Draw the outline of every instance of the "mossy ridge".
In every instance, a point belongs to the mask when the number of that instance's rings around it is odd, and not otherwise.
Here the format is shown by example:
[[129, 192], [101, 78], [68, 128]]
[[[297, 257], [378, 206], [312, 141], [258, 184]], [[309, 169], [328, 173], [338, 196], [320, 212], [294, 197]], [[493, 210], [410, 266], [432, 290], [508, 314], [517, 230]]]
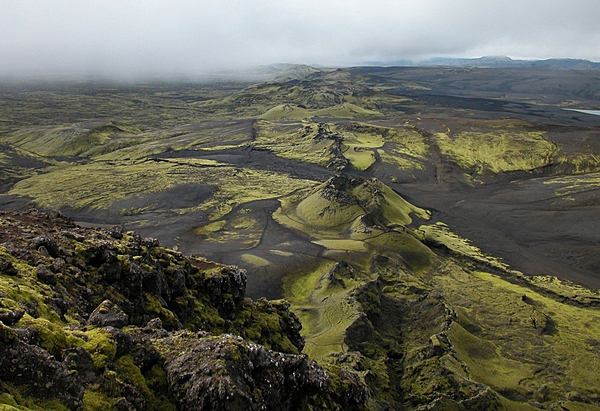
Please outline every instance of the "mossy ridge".
[[334, 159], [333, 146], [335, 142], [335, 138], [316, 138], [319, 134], [319, 124], [308, 120], [298, 122], [284, 123], [261, 120], [254, 125], [257, 132], [256, 138], [254, 142], [255, 147], [268, 150], [281, 157], [316, 164], [325, 167]]
[[207, 151], [211, 150], [241, 147], [251, 142], [253, 132], [252, 119], [237, 121], [208, 121], [200, 123], [187, 124], [165, 129], [151, 130], [137, 136], [128, 138], [123, 138], [113, 142], [109, 142], [101, 147], [89, 152], [89, 156], [98, 160], [109, 161], [114, 161], [130, 159], [139, 160], [152, 156], [185, 150], [202, 150]]
[[4, 141], [12, 145], [36, 154], [49, 157], [56, 156], [77, 156], [82, 155], [98, 146], [102, 146], [108, 140], [115, 137], [136, 135], [142, 133], [139, 129], [117, 121], [92, 121], [72, 125], [41, 127], [30, 129], [23, 129], [4, 138]]
[[[97, 230], [78, 227], [63, 217], [56, 217], [59, 225], [54, 227], [51, 218], [33, 212], [5, 215], [1, 219], [4, 237], [15, 236], [9, 252], [4, 248], [0, 249], [3, 264], [10, 268], [9, 272], [0, 274], [1, 299], [0, 310], [14, 312], [22, 307], [21, 303], [28, 303], [28, 310], [14, 327], [35, 330], [41, 348], [59, 361], [75, 349], [82, 349], [90, 355], [91, 374], [102, 380], [85, 384], [83, 409], [98, 409], [99, 401], [112, 410], [121, 398], [120, 387], [124, 384], [132, 384], [147, 403], [147, 409], [174, 409], [166, 393], [168, 389], [165, 373], [156, 368], [141, 370], [127, 351], [128, 338], [137, 338], [153, 329], [140, 329], [146, 319], [158, 317], [163, 328], [176, 329], [183, 326], [193, 330], [208, 330], [218, 335], [225, 332], [237, 334], [277, 351], [297, 354], [304, 344], [299, 332], [301, 326], [285, 301], [252, 300], [243, 298], [244, 272], [200, 259], [187, 259], [177, 252], [162, 248], [152, 239], [143, 239], [131, 232]], [[87, 325], [87, 313], [78, 311], [92, 308], [108, 296], [129, 312], [130, 323], [137, 324], [120, 330]], [[126, 281], [135, 271], [148, 281], [163, 272], [164, 286], [175, 287], [170, 291], [164, 291], [161, 298], [151, 292], [153, 285], [140, 286], [141, 295], [135, 297], [134, 289], [128, 292], [114, 282], [119, 276], [107, 266], [119, 267], [121, 280]], [[40, 282], [29, 262], [20, 259], [19, 254], [60, 270], [55, 283], [47, 285]], [[31, 229], [56, 257], [51, 257], [36, 249], [23, 254], [31, 245], [24, 233], [30, 229], [23, 223], [29, 219], [38, 222]], [[85, 308], [70, 307], [66, 314], [61, 304], [46, 305], [57, 289], [61, 289], [61, 297], [66, 305], [82, 303], [83, 299], [75, 295], [79, 292], [85, 293]], [[1, 344], [9, 344], [20, 336], [9, 327], [1, 326]], [[31, 406], [31, 409], [65, 409], [63, 404], [56, 402], [56, 407], [45, 401], [43, 406]], [[30, 407], [28, 399], [17, 399], [17, 405]], [[35, 292], [23, 295], [25, 284]], [[78, 287], [83, 280], [89, 289]], [[120, 291], [131, 294], [128, 300]], [[69, 231], [64, 235], [59, 235], [61, 229]], [[10, 294], [11, 287], [18, 294]], [[77, 271], [77, 278], [70, 275]], [[246, 221], [238, 221], [244, 227]], [[60, 258], [62, 264], [54, 264]], [[51, 235], [44, 230], [53, 230]], [[112, 279], [103, 279], [106, 274]], [[4, 333], [5, 328], [12, 333]]]
[[411, 126], [391, 127], [385, 127], [364, 123], [353, 122], [338, 125], [337, 129], [345, 135], [348, 148], [343, 154], [348, 158], [356, 169], [365, 170], [379, 159], [384, 162], [395, 165], [401, 169], [425, 169], [424, 160], [429, 152], [429, 147], [422, 135]]
[[411, 126], [404, 126], [395, 128], [378, 126], [360, 122], [343, 123], [316, 123], [307, 118], [301, 121], [277, 121], [269, 117], [267, 121], [263, 120], [256, 123], [257, 137], [254, 143], [256, 147], [266, 149], [281, 157], [312, 163], [330, 168], [336, 156], [342, 156], [348, 161], [353, 169], [360, 170], [366, 170], [376, 162], [380, 156], [383, 161], [393, 164], [399, 164], [404, 169], [425, 169], [424, 160], [429, 152], [429, 147], [422, 135]]
[[284, 104], [271, 108], [259, 117], [269, 121], [277, 120], [289, 120], [294, 119], [299, 120], [314, 117], [358, 118], [377, 116], [381, 116], [380, 112], [361, 107], [355, 104], [348, 102], [325, 108], [317, 109], [309, 109], [295, 105], [289, 104]]
[[[119, 200], [151, 193], [158, 193], [169, 189], [178, 184], [211, 184], [219, 187], [213, 197], [200, 204], [195, 204], [184, 210], [170, 210], [182, 212], [197, 210], [210, 211], [210, 220], [216, 220], [227, 214], [237, 205], [250, 201], [278, 197], [286, 194], [293, 190], [315, 184], [311, 181], [296, 179], [280, 173], [256, 170], [241, 170], [231, 166], [217, 166], [212, 163], [208, 164], [196, 163], [192, 160], [188, 162], [176, 162], [150, 161], [109, 163], [97, 162], [86, 164], [61, 166], [52, 169], [47, 173], [38, 175], [17, 183], [11, 190], [10, 194], [31, 197], [38, 206], [50, 209], [81, 209], [106, 210]], [[115, 173], [119, 175], [119, 179], [114, 178]]]
[[332, 353], [343, 351], [345, 331], [360, 315], [354, 302], [349, 296], [355, 286], [362, 283], [361, 278], [340, 277], [333, 274], [336, 270], [337, 264], [325, 260], [308, 273], [290, 275], [284, 279], [284, 294], [291, 304], [292, 308], [303, 324], [303, 332], [306, 342], [304, 352], [317, 361], [321, 361]]
[[[380, 400], [409, 404], [427, 403], [443, 385], [443, 391], [453, 392], [452, 379], [463, 381], [459, 392], [445, 399], [449, 407], [465, 407], [474, 401], [501, 409], [533, 409], [526, 401], [540, 401], [550, 405], [561, 401], [573, 384], [578, 386], [577, 392], [587, 401], [593, 398], [595, 375], [585, 373], [585, 377], [577, 377], [550, 354], [551, 340], [562, 339], [559, 358], [570, 355], [574, 364], [584, 368], [583, 362], [595, 363], [586, 347], [596, 344], [592, 336], [598, 330], [588, 329], [582, 334], [577, 330], [560, 329], [562, 323], [582, 322], [573, 318], [557, 318], [556, 313], [577, 312], [580, 308], [570, 304], [568, 310], [554, 305], [566, 305], [550, 297], [537, 294], [535, 282], [545, 283], [540, 279], [524, 282], [522, 277], [496, 258], [483, 254], [476, 246], [450, 232], [444, 224], [422, 226], [414, 231], [375, 231], [360, 241], [370, 245], [369, 253], [378, 254], [377, 261], [387, 260], [386, 264], [377, 263], [380, 283], [364, 281], [374, 275], [369, 265], [362, 267], [363, 280], [343, 281], [346, 288], [336, 285], [327, 278], [332, 262], [325, 263], [307, 275], [286, 278], [285, 294], [305, 325], [306, 351], [324, 364], [331, 363], [333, 367], [353, 367], [347, 358], [343, 361], [340, 347], [347, 345], [361, 353], [359, 369], [370, 370], [374, 378], [362, 371], [357, 371]], [[325, 245], [347, 240], [348, 233], [338, 229], [335, 235], [326, 226], [320, 231], [317, 223], [311, 227], [295, 214], [295, 206], [319, 191], [315, 190], [299, 192], [281, 201], [280, 220], [302, 230], [317, 238], [322, 237]], [[476, 261], [480, 266], [493, 268], [523, 284], [518, 285], [494, 276], [507, 288], [517, 287], [511, 296], [472, 278], [485, 275], [466, 271], [461, 266], [469, 267], [468, 261]], [[395, 308], [404, 326], [390, 329], [381, 316], [385, 311], [387, 320]], [[437, 248], [444, 247], [452, 252], [440, 260], [423, 242]], [[569, 381], [563, 388], [546, 379], [557, 372]], [[595, 309], [587, 309], [591, 317], [583, 322], [590, 324], [598, 314]], [[505, 309], [514, 320], [498, 323]], [[413, 250], [425, 257], [412, 260], [405, 255]], [[531, 361], [550, 370], [545, 378]], [[335, 317], [340, 328], [326, 326], [330, 317]], [[535, 347], [543, 347], [534, 356], [527, 353]], [[435, 320], [430, 328], [421, 327], [431, 319]], [[578, 359], [578, 353], [586, 351], [585, 360]], [[559, 284], [548, 283], [548, 288], [561, 288]], [[440, 369], [452, 378], [439, 377]], [[492, 306], [496, 312], [476, 308]], [[576, 354], [566, 354], [577, 344]], [[412, 393], [406, 397], [398, 396], [399, 392]], [[431, 307], [429, 314], [420, 307]], [[423, 306], [424, 297], [432, 301]], [[562, 333], [568, 333], [570, 337], [565, 340]], [[429, 358], [427, 352], [438, 353]], [[488, 374], [489, 369], [496, 370], [495, 374]], [[399, 380], [402, 387], [393, 386]], [[587, 300], [594, 300], [592, 292]], [[352, 221], [353, 215], [343, 221]], [[398, 354], [403, 360], [394, 359]]]
[[457, 165], [466, 170], [477, 175], [481, 175], [485, 172], [497, 173], [509, 171], [530, 171], [550, 164], [558, 149], [556, 145], [544, 139], [545, 132], [539, 131], [532, 131], [526, 132], [520, 131], [460, 132], [453, 134], [450, 131], [446, 133], [439, 133], [435, 134], [435, 140], [442, 153], [450, 157]]
[[458, 257], [464, 257], [472, 259], [479, 263], [504, 272], [511, 271], [508, 265], [497, 258], [484, 253], [477, 247], [473, 245], [470, 241], [459, 236], [452, 232], [446, 224], [442, 222], [436, 222], [435, 224], [429, 225], [421, 225], [415, 232], [418, 236], [422, 236], [421, 240], [427, 245], [435, 249], [443, 249]]
[[281, 207], [273, 216], [279, 222], [299, 229], [323, 240], [340, 239], [348, 239], [347, 235], [352, 234], [352, 239], [357, 240], [371, 237], [373, 231], [383, 231], [394, 228], [401, 228], [412, 223], [412, 213], [423, 219], [429, 219], [428, 212], [409, 203], [384, 184], [374, 179], [370, 180], [350, 179], [342, 176], [334, 177], [310, 190], [295, 193], [288, 198], [280, 199]]
[[[443, 292], [448, 303], [456, 309], [456, 325], [452, 326], [448, 335], [461, 360], [468, 364], [472, 377], [488, 385], [509, 398], [521, 398], [550, 404], [562, 400], [569, 391], [574, 390], [584, 397], [596, 395], [598, 376], [592, 371], [597, 361], [589, 347], [598, 331], [596, 326], [599, 313], [596, 309], [577, 307], [557, 301], [522, 285], [514, 284], [498, 276], [482, 272], [468, 272], [448, 261], [435, 279], [436, 290]], [[488, 354], [482, 356], [481, 344], [486, 345]], [[489, 373], [490, 369], [498, 368], [498, 373]]]

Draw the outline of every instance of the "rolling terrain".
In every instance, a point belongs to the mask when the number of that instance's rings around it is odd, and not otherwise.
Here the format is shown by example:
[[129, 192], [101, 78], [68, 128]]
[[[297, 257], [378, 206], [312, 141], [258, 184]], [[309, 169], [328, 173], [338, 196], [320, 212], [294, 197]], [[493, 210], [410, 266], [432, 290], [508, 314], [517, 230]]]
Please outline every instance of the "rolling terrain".
[[600, 289], [600, 117], [567, 109], [598, 109], [600, 94], [597, 70], [549, 70], [538, 67], [479, 68], [467, 67], [363, 67], [329, 70], [285, 66], [274, 71], [277, 79], [260, 83], [226, 81], [207, 84], [4, 84], [0, 89], [0, 208], [4, 210], [59, 210], [83, 226], [124, 226], [180, 252], [247, 269], [246, 293], [252, 298], [286, 299], [303, 324], [304, 353], [329, 370], [348, 370], [370, 393], [363, 405], [369, 409], [535, 409], [600, 410], [598, 340]]

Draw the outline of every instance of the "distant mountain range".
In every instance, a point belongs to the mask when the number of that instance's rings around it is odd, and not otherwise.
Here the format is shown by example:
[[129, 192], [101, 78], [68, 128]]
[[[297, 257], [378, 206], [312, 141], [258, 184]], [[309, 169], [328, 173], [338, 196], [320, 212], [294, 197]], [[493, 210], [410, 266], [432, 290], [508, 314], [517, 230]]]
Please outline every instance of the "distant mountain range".
[[493, 68], [524, 67], [554, 69], [589, 70], [600, 70], [600, 63], [582, 59], [572, 59], [568, 58], [558, 59], [534, 60], [525, 60], [513, 59], [507, 56], [485, 56], [478, 58], [435, 58], [422, 62], [417, 63], [407, 60], [399, 60], [388, 63], [377, 63], [373, 65], [390, 65], [413, 66], [443, 66], [466, 67], [488, 67]]
[[[507, 56], [485, 56], [478, 58], [435, 58], [421, 62], [416, 62], [409, 60], [396, 60], [388, 62], [373, 62], [356, 67], [390, 67], [394, 66], [415, 67], [430, 67], [434, 66], [453, 67], [498, 68], [510, 68], [514, 67], [525, 68], [559, 70], [600, 70], [600, 63], [582, 59], [568, 59], [525, 60], [513, 59]], [[222, 71], [208, 76], [217, 79], [223, 79], [247, 81], [281, 81], [305, 78], [316, 72], [322, 72], [333, 71], [333, 68], [315, 67], [303, 64], [288, 64], [280, 63], [239, 70]]]

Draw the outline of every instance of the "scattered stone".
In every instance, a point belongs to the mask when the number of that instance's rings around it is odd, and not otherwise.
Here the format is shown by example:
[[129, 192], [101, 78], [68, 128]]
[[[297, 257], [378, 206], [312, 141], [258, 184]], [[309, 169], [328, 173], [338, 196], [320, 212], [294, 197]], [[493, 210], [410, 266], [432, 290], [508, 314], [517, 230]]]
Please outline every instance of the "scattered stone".
[[109, 326], [117, 328], [122, 328], [128, 324], [128, 317], [120, 307], [108, 300], [104, 300], [90, 315], [87, 323], [101, 327], [107, 327]]
[[107, 332], [111, 334], [113, 339], [117, 345], [116, 357], [128, 354], [135, 347], [137, 342], [134, 337], [120, 330], [120, 329], [110, 326], [106, 328]]
[[158, 330], [163, 329], [163, 324], [160, 318], [155, 318], [149, 321], [144, 329], [149, 331], [152, 330]]
[[155, 247], [159, 247], [160, 245], [159, 239], [148, 237], [141, 239], [141, 244], [149, 248]]
[[40, 343], [39, 331], [34, 328], [12, 328], [17, 334], [19, 339], [24, 342], [31, 345], [39, 345]]
[[5, 257], [4, 256], [0, 256], [0, 273], [11, 276], [17, 276], [18, 274], [18, 270], [13, 266], [12, 262]]
[[[162, 359], [159, 353], [148, 338], [145, 338], [142, 342], [137, 344], [130, 354], [133, 356], [134, 364], [141, 369], [139, 370], [145, 371], [150, 369]], [[164, 338], [169, 336], [168, 332], [164, 330], [160, 330], [162, 331], [159, 335]]]
[[56, 273], [64, 273], [66, 270], [66, 261], [61, 258], [56, 258], [52, 263], [52, 270]]
[[2, 313], [0, 313], [0, 322], [8, 326], [12, 326], [19, 322], [22, 317], [24, 316], [25, 312], [25, 310], [19, 310], [15, 311], [8, 312]]
[[88, 384], [97, 382], [98, 378], [96, 375], [93, 360], [90, 354], [86, 350], [81, 347], [77, 347], [68, 350], [63, 361], [64, 366], [71, 371], [76, 371], [82, 384]]
[[38, 279], [39, 281], [49, 285], [56, 285], [57, 283], [57, 275], [54, 273], [44, 265], [40, 264], [41, 265], [38, 265], [36, 270]]
[[46, 250], [49, 255], [55, 258], [58, 257], [58, 248], [56, 242], [53, 238], [46, 236], [39, 236], [32, 239], [32, 243], [35, 249], [39, 250], [42, 246]]

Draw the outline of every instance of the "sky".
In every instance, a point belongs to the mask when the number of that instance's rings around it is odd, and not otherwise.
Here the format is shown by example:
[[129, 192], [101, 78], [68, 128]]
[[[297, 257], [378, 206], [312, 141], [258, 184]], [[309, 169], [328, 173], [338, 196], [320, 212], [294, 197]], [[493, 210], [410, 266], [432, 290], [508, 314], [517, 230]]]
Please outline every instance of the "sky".
[[400, 60], [422, 61], [434, 57], [473, 57], [500, 55], [526, 59], [579, 58], [600, 61], [600, 0], [241, 0], [0, 0], [0, 76], [96, 76], [126, 78], [166, 76], [193, 77], [204, 73], [277, 63], [293, 63], [335, 67], [367, 64], [376, 62], [385, 64]]

